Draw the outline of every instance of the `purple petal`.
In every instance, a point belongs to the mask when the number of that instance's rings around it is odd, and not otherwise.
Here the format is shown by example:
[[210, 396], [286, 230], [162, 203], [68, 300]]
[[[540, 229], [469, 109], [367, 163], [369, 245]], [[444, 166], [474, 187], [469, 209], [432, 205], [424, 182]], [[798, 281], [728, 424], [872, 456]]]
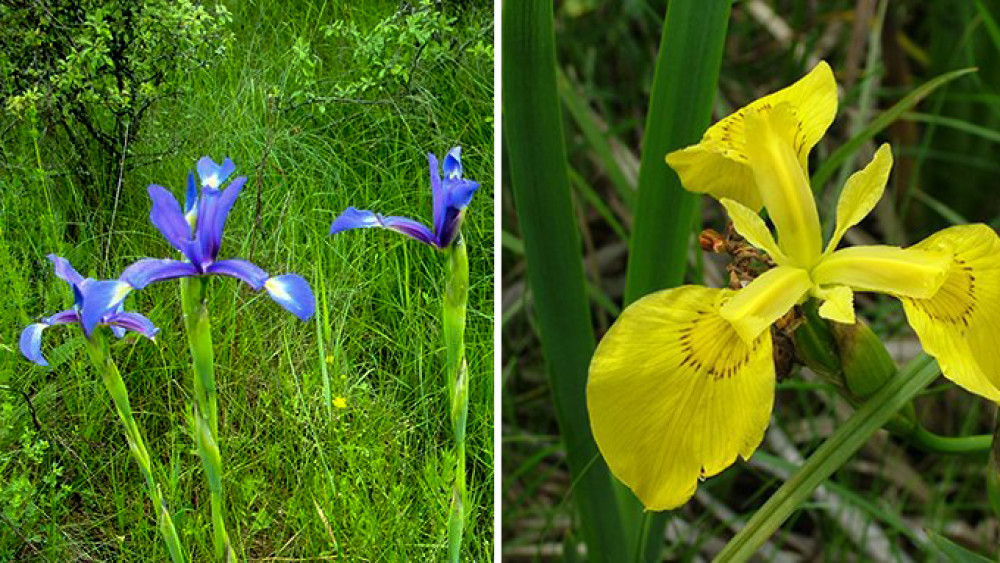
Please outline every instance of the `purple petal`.
[[184, 213], [186, 217], [195, 207], [198, 197], [198, 192], [196, 184], [194, 172], [190, 171], [188, 178], [188, 184], [185, 199]]
[[78, 311], [75, 309], [71, 309], [62, 311], [42, 320], [41, 322], [47, 325], [56, 325], [77, 323], [80, 322], [80, 317]]
[[226, 158], [221, 165], [217, 164], [209, 157], [205, 156], [198, 160], [196, 167], [201, 181], [201, 185], [213, 188], [219, 188], [235, 170], [235, 166], [231, 159]]
[[221, 245], [225, 224], [229, 214], [246, 181], [246, 177], [242, 176], [237, 178], [222, 192], [208, 190], [211, 194], [206, 201], [206, 206], [199, 210], [199, 216], [197, 224], [197, 237], [201, 246], [202, 258], [209, 261], [214, 260], [218, 255]]
[[112, 332], [116, 338], [120, 339], [124, 337], [126, 333], [126, 329], [115, 325], [110, 326]]
[[207, 273], [227, 276], [239, 279], [251, 286], [254, 290], [258, 291], [264, 287], [264, 283], [268, 279], [269, 274], [257, 266], [247, 261], [234, 259], [222, 260], [212, 263], [206, 270]]
[[446, 220], [447, 208], [447, 193], [445, 187], [440, 178], [439, 164], [436, 156], [432, 153], [428, 153], [428, 158], [433, 205], [433, 224], [435, 233], [440, 233]]
[[29, 360], [41, 366], [48, 366], [48, 363], [41, 353], [41, 335], [43, 330], [50, 325], [43, 323], [36, 323], [28, 326], [22, 331], [19, 341], [20, 352]]
[[170, 259], [143, 258], [129, 266], [120, 274], [120, 279], [135, 289], [142, 289], [151, 283], [169, 279], [199, 275], [198, 269], [191, 263]]
[[185, 243], [190, 238], [191, 230], [181, 211], [180, 206], [175, 197], [166, 189], [158, 185], [149, 185], [148, 190], [152, 203], [150, 214], [150, 220], [160, 231], [167, 240], [174, 248], [183, 251]]
[[54, 254], [50, 254], [46, 257], [53, 263], [55, 275], [73, 286], [80, 284], [84, 279], [73, 267], [67, 259], [58, 256]]
[[456, 237], [464, 216], [464, 211], [478, 187], [478, 183], [465, 179], [460, 180], [445, 180], [446, 202], [444, 214], [441, 222], [437, 227], [436, 234], [442, 248], [449, 246]]
[[432, 245], [438, 246], [437, 237], [424, 225], [409, 218], [397, 216], [385, 216], [365, 210], [349, 207], [331, 224], [330, 234], [334, 234], [351, 229], [377, 227], [389, 229], [401, 233], [421, 242]]
[[104, 317], [121, 303], [134, 288], [127, 281], [115, 280], [94, 281], [87, 289], [83, 297], [83, 302], [81, 319], [85, 334], [89, 338], [94, 328], [102, 321]]
[[459, 145], [449, 150], [444, 160], [443, 168], [445, 179], [458, 179], [462, 178], [461, 148]]
[[155, 326], [148, 318], [138, 313], [132, 312], [118, 312], [111, 315], [106, 319], [106, 323], [111, 326], [112, 330], [117, 328], [136, 332], [152, 340], [160, 329]]
[[304, 278], [296, 274], [287, 274], [268, 279], [264, 285], [270, 296], [280, 305], [303, 321], [308, 320], [315, 312], [315, 302], [312, 290]]

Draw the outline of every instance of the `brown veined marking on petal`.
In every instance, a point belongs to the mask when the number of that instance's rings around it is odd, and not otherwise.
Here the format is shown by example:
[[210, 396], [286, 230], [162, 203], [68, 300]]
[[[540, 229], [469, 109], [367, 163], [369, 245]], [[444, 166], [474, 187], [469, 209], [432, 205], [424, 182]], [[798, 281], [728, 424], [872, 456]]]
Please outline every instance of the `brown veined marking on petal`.
[[972, 267], [955, 255], [954, 260], [955, 265], [949, 273], [947, 278], [935, 295], [930, 298], [922, 299], [903, 298], [909, 303], [937, 322], [949, 324], [954, 326], [963, 325], [962, 330], [969, 327], [971, 318], [976, 310], [976, 280]]
[[714, 380], [729, 379], [748, 363], [755, 352], [759, 349], [761, 338], [757, 339], [748, 347], [726, 320], [706, 308], [695, 312], [696, 316], [689, 324], [679, 330], [679, 336], [684, 356], [680, 364], [680, 368], [691, 367], [696, 372], [705, 372]]

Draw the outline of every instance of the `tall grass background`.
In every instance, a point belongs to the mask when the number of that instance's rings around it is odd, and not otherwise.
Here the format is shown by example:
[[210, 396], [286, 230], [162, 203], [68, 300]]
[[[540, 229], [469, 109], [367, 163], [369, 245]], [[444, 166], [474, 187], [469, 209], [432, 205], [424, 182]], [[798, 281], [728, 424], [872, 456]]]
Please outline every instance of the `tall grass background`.
[[[302, 323], [234, 280], [212, 279], [211, 297], [230, 535], [241, 553], [259, 560], [443, 560], [454, 464], [440, 316], [445, 257], [388, 231], [363, 231], [331, 238], [326, 233], [335, 214], [350, 205], [430, 220], [431, 202], [426, 156], [462, 144], [466, 176], [482, 183], [463, 224], [471, 262], [467, 339], [470, 386], [467, 441], [468, 515], [462, 558], [485, 560], [493, 553], [493, 186], [493, 57], [466, 49], [477, 42], [492, 44], [492, 7], [489, 2], [466, 2], [445, 6], [458, 19], [450, 57], [414, 68], [408, 90], [370, 97], [281, 109], [275, 98], [301, 87], [303, 45], [309, 45], [318, 95], [326, 96], [339, 79], [376, 70], [354, 67], [346, 46], [324, 35], [322, 25], [343, 19], [366, 29], [405, 6], [397, 2], [259, 2], [229, 2], [235, 41], [212, 70], [190, 69], [191, 95], [160, 102], [143, 126], [146, 148], [171, 150], [153, 163], [125, 171], [118, 186], [118, 167], [92, 161], [93, 169], [115, 172], [81, 185], [70, 146], [43, 124], [0, 116], [0, 287], [5, 288], [0, 329], [0, 560], [156, 561], [166, 557], [142, 484], [98, 376], [88, 366], [81, 332], [57, 326], [43, 337], [52, 370], [32, 366], [17, 352], [17, 337], [24, 324], [70, 305], [72, 297], [43, 256], [53, 251], [69, 258], [84, 275], [107, 279], [141, 256], [170, 256], [170, 249], [149, 221], [148, 183], [164, 184], [181, 196], [188, 171], [199, 156], [231, 157], [249, 180], [227, 224], [222, 255], [250, 259], [272, 273], [300, 272], [317, 294], [317, 319]], [[191, 398], [189, 365], [176, 284], [163, 282], [130, 297], [130, 308], [147, 314], [162, 330], [155, 343], [128, 338], [112, 346], [151, 452], [168, 476], [164, 492], [192, 560], [211, 560], [212, 547], [207, 490], [184, 417]], [[334, 407], [334, 397], [346, 398], [347, 408]]]
[[[897, 159], [886, 195], [873, 215], [848, 235], [850, 244], [910, 244], [947, 225], [975, 221], [1000, 226], [997, 173], [1000, 169], [1000, 6], [990, 2], [882, 2], [875, 0], [808, 2], [749, 0], [733, 3], [727, 25], [718, 80], [712, 91], [712, 120], [800, 78], [821, 58], [833, 65], [840, 88], [838, 119], [813, 154], [810, 167], [825, 223], [832, 218], [838, 193], [847, 175], [867, 162], [878, 142], [890, 141]], [[677, 255], [656, 257], [654, 239], [634, 236], [637, 220], [669, 234], [684, 206], [667, 206], [660, 217], [650, 217], [637, 190], [646, 188], [639, 169], [664, 157], [641, 152], [657, 124], [648, 121], [657, 91], [656, 63], [677, 55], [658, 51], [669, 42], [670, 13], [684, 1], [605, 3], [581, 0], [556, 4], [553, 23], [559, 96], [574, 218], [580, 241], [570, 251], [582, 258], [587, 304], [594, 333], [600, 338], [628, 300], [636, 298], [632, 273], [635, 244], [643, 244], [643, 261], [677, 262]], [[894, 561], [952, 560], [971, 556], [963, 548], [996, 558], [1000, 526], [986, 496], [987, 455], [928, 454], [878, 431], [823, 484], [799, 501], [787, 522], [756, 551], [761, 561], [849, 560]], [[547, 309], [528, 274], [532, 267], [531, 217], [519, 212], [516, 160], [520, 149], [506, 145], [502, 225], [503, 300], [502, 317], [503, 554], [510, 561], [591, 557], [585, 503], [593, 501], [567, 447], [565, 421], [581, 414], [560, 412], [558, 375], [546, 361]], [[630, 557], [687, 561], [710, 560], [800, 465], [856, 411], [833, 390], [803, 369], [779, 383], [774, 416], [763, 445], [754, 457], [701, 484], [691, 502], [666, 516], [630, 524], [628, 503], [621, 510], [627, 535], [637, 528], [652, 536], [621, 547], [625, 554], [636, 545], [653, 546], [653, 552], [633, 552]], [[993, 432], [996, 407], [940, 379], [918, 395], [915, 407], [925, 426], [948, 436]], [[680, 237], [687, 239], [685, 258], [637, 294], [682, 281], [725, 287], [724, 261], [702, 255], [692, 236], [703, 227], [725, 228], [721, 206], [701, 197], [690, 235], [663, 236], [661, 250], [666, 255]], [[886, 341], [900, 367], [921, 351], [895, 299], [859, 294], [858, 311]], [[681, 72], [670, 78], [675, 107], [705, 99], [698, 76]], [[678, 48], [692, 48], [704, 35], [677, 41]], [[604, 471], [599, 457], [586, 467]], [[692, 57], [707, 57], [703, 49], [690, 51]]]

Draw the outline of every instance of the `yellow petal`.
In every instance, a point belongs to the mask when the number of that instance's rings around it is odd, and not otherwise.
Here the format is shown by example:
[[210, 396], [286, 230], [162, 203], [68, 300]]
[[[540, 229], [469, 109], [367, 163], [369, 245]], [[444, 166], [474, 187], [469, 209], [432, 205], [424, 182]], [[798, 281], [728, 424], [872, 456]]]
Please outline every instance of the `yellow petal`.
[[812, 283], [807, 272], [799, 268], [788, 266], [780, 266], [764, 273], [734, 295], [721, 309], [720, 315], [731, 323], [744, 342], [754, 341], [761, 333], [766, 331], [776, 320], [788, 312], [812, 287]]
[[691, 285], [650, 294], [627, 308], [600, 342], [591, 363], [587, 388], [588, 409], [595, 440], [613, 474], [631, 488], [649, 511], [676, 508], [693, 496], [699, 477], [713, 476], [732, 464], [738, 455], [747, 460], [761, 442], [773, 405], [775, 376], [769, 330], [748, 346], [718, 314], [719, 308], [734, 292]]
[[946, 279], [936, 293], [925, 299], [902, 298], [904, 310], [925, 351], [936, 358], [944, 376], [971, 392], [1000, 403], [1000, 239], [994, 231], [985, 225], [965, 225], [942, 230], [914, 246], [947, 254], [951, 264]]
[[823, 301], [818, 311], [819, 315], [824, 318], [841, 323], [848, 324], [854, 324], [856, 320], [853, 304], [853, 292], [848, 286], [835, 286], [830, 288], [817, 288], [813, 291], [817, 297]]
[[778, 265], [790, 263], [788, 259], [778, 246], [764, 220], [753, 210], [731, 199], [721, 199], [721, 203], [725, 208], [736, 231], [754, 246], [766, 252]]
[[762, 201], [756, 192], [747, 162], [744, 120], [747, 109], [765, 113], [775, 106], [786, 102], [791, 106], [796, 117], [797, 125], [786, 140], [794, 149], [800, 166], [806, 171], [809, 152], [824, 134], [832, 122], [837, 110], [837, 91], [832, 71], [826, 62], [820, 62], [809, 74], [790, 86], [759, 99], [721, 120], [708, 129], [700, 144], [667, 155], [667, 163], [676, 170], [685, 189], [698, 193], [707, 193], [719, 199], [725, 197], [736, 200], [756, 211], [760, 210]]
[[949, 266], [950, 259], [945, 253], [915, 247], [904, 249], [898, 247], [877, 245], [853, 247], [838, 250], [825, 257], [812, 269], [811, 276], [817, 285], [846, 285], [857, 291], [870, 291], [900, 296], [923, 298], [933, 295], [943, 282]]
[[827, 253], [835, 250], [846, 231], [863, 220], [874, 208], [882, 196], [889, 176], [893, 161], [891, 150], [889, 144], [882, 144], [869, 164], [863, 169], [853, 174], [846, 183], [841, 193], [838, 204], [836, 219], [836, 229], [832, 238], [827, 247]]
[[684, 188], [694, 193], [706, 193], [718, 199], [727, 198], [740, 202], [754, 210], [761, 210], [762, 203], [751, 172], [741, 148], [738, 156], [726, 145], [710, 141], [703, 142], [668, 154], [666, 158], [667, 164], [676, 171]]
[[762, 200], [776, 228], [780, 247], [798, 266], [810, 268], [819, 257], [822, 243], [818, 214], [806, 174], [796, 161], [793, 149], [786, 139], [797, 126], [790, 104], [784, 103], [773, 108], [765, 115], [750, 110], [745, 116], [746, 128], [746, 147], [750, 166]]

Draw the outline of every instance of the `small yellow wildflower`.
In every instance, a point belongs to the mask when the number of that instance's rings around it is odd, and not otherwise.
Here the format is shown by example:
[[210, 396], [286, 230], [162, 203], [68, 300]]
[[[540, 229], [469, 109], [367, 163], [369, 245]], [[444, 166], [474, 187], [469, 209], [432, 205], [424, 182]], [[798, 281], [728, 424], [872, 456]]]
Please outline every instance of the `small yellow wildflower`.
[[[650, 511], [679, 507], [693, 495], [699, 479], [719, 474], [739, 457], [748, 460], [762, 440], [774, 401], [775, 375], [770, 326], [809, 296], [821, 301], [820, 316], [839, 323], [854, 323], [854, 291], [885, 293], [901, 299], [907, 319], [927, 353], [936, 358], [944, 376], [969, 391], [1000, 403], [1000, 237], [986, 225], [965, 225], [948, 228], [911, 247], [865, 246], [837, 249], [845, 232], [865, 218], [883, 194], [893, 161], [889, 145], [881, 146], [870, 163], [846, 181], [836, 211], [836, 229], [825, 247], [807, 170], [808, 154], [832, 122], [837, 107], [836, 86], [829, 65], [822, 63], [796, 84], [754, 102], [712, 126], [698, 144], [666, 155], [687, 191], [710, 194], [723, 204], [735, 228], [749, 243], [765, 251], [777, 265], [738, 291], [688, 285], [647, 295], [626, 308], [601, 341], [591, 362], [587, 390], [588, 409], [595, 439], [611, 471], [633, 490]], [[765, 206], [778, 237], [757, 213]]]
[[338, 396], [333, 399], [333, 406], [339, 409], [347, 409], [347, 399], [341, 396]]

